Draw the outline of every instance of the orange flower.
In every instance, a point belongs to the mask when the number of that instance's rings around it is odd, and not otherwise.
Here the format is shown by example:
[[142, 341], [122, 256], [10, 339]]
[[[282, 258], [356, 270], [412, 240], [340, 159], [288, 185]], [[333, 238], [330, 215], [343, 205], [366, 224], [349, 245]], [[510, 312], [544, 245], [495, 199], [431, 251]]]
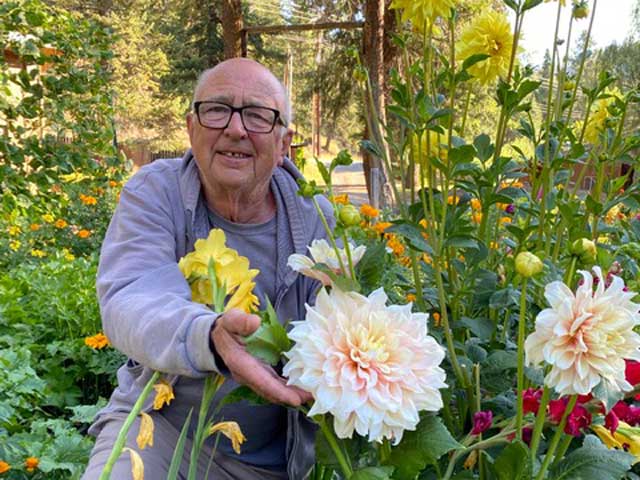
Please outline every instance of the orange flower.
[[340, 194], [342, 195], [337, 195], [333, 196], [333, 199], [334, 203], [343, 205], [347, 205], [349, 203], [349, 199], [348, 194]]
[[488, 248], [496, 250], [498, 249], [498, 243], [494, 241], [491, 241]]
[[82, 194], [79, 195], [80, 199], [84, 205], [95, 205], [97, 204], [97, 200], [95, 197]]
[[109, 182], [109, 186], [112, 188], [114, 188], [118, 186], [118, 182], [114, 181], [115, 180], [110, 180]]
[[83, 229], [79, 231], [78, 230], [77, 235], [78, 237], [84, 239], [88, 238], [91, 234], [91, 233], [89, 230]]
[[59, 229], [62, 229], [68, 226], [68, 224], [65, 220], [61, 219], [59, 219], [55, 221], [54, 226]]
[[476, 198], [472, 198], [470, 201], [471, 206], [473, 210], [481, 210], [482, 208], [482, 206], [480, 200]]
[[388, 222], [378, 222], [371, 227], [375, 232], [379, 234], [383, 234], [386, 229], [392, 226], [392, 223]]
[[110, 345], [108, 338], [101, 332], [93, 336], [87, 337], [84, 339], [84, 343], [91, 348], [98, 350]]
[[39, 459], [35, 457], [28, 457], [25, 461], [25, 465], [27, 472], [32, 472], [36, 469], [38, 468], [39, 463]]
[[364, 216], [371, 218], [375, 218], [379, 216], [379, 210], [367, 204], [363, 204], [360, 209], [360, 213]]
[[474, 212], [472, 215], [472, 221], [477, 224], [480, 224], [482, 220], [483, 216], [481, 212]]
[[431, 265], [432, 263], [432, 259], [427, 253], [423, 254], [422, 259], [425, 263]]
[[407, 302], [415, 302], [416, 300], [416, 295], [412, 293], [408, 293], [405, 298], [406, 298]]
[[103, 195], [104, 193], [104, 189], [101, 187], [96, 187], [95, 190], [96, 194], [99, 196]]
[[11, 467], [8, 463], [4, 461], [0, 461], [0, 474], [2, 474], [8, 472], [11, 468]]
[[460, 199], [456, 194], [456, 196], [452, 195], [449, 195], [447, 199], [447, 203], [450, 205], [456, 205], [459, 203]]
[[500, 223], [503, 224], [507, 224], [512, 222], [512, 219], [509, 217], [501, 217], [500, 219]]
[[30, 230], [33, 231], [38, 231], [41, 227], [41, 225], [36, 223], [32, 223], [30, 226]]
[[434, 325], [435, 327], [439, 327], [441, 324], [441, 316], [439, 312], [435, 312], [432, 314], [433, 322], [434, 320]]
[[395, 255], [399, 256], [403, 254], [405, 250], [404, 246], [401, 242], [396, 235], [391, 234], [387, 234], [387, 245], [392, 251]]

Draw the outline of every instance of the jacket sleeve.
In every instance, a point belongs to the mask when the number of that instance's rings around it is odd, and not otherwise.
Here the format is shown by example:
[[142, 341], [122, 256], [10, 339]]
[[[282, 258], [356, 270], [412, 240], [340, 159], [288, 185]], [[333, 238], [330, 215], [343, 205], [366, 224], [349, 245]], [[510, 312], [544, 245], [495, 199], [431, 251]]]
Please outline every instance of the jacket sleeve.
[[202, 377], [217, 369], [214, 357], [209, 348], [209, 335], [217, 315], [204, 305], [192, 302], [190, 288], [178, 267], [176, 239], [185, 234], [177, 227], [190, 219], [181, 220], [177, 223], [172, 209], [164, 175], [176, 175], [171, 171], [150, 172], [142, 170], [123, 188], [118, 206], [107, 231], [102, 247], [97, 280], [97, 288], [104, 330], [111, 343], [130, 358], [150, 368], [171, 374]]

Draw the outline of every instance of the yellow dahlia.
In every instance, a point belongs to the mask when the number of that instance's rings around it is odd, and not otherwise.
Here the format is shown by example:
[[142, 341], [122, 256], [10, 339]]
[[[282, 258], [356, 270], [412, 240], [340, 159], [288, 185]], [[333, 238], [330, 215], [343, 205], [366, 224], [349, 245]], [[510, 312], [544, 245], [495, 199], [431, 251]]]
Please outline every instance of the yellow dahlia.
[[586, 271], [580, 271], [583, 279], [575, 293], [560, 281], [551, 282], [545, 288], [545, 296], [551, 307], [540, 311], [535, 322], [535, 331], [524, 341], [527, 363], [535, 365], [545, 363], [552, 366], [545, 379], [545, 384], [553, 388], [561, 395], [588, 394], [602, 382], [611, 390], [628, 391], [634, 387], [625, 379], [625, 359], [640, 360], [640, 336], [633, 330], [640, 322], [640, 305], [630, 301], [637, 294], [626, 291], [622, 278], [613, 276], [610, 285], [606, 286], [600, 267], [593, 267], [595, 277]]
[[417, 30], [422, 31], [425, 26], [435, 21], [437, 17], [449, 18], [450, 14], [450, 10], [456, 6], [457, 0], [393, 0], [390, 6], [393, 9], [402, 9], [402, 20], [411, 22]]
[[258, 306], [258, 299], [253, 293], [254, 284], [253, 279], [260, 271], [256, 269], [249, 269], [249, 260], [245, 257], [239, 255], [237, 251], [225, 246], [226, 238], [223, 230], [217, 229], [212, 229], [207, 239], [200, 239], [195, 242], [195, 250], [184, 257], [179, 261], [179, 267], [191, 287], [193, 301], [211, 305], [213, 301], [212, 287], [208, 271], [209, 261], [213, 261], [218, 288], [225, 286], [227, 297], [224, 309], [239, 308], [248, 313]]
[[[620, 91], [616, 88], [611, 90], [607, 89], [605, 92], [611, 96], [599, 99], [594, 102], [592, 111], [591, 111], [585, 131], [584, 140], [595, 145], [600, 143], [600, 135], [606, 131], [608, 121], [611, 117], [608, 108], [614, 103], [616, 98], [621, 99], [622, 95]], [[580, 134], [584, 122], [577, 122], [577, 127], [579, 126], [579, 130], [577, 129], [577, 133]]]
[[458, 58], [462, 61], [476, 54], [487, 54], [488, 58], [470, 67], [468, 71], [482, 83], [487, 84], [493, 81], [498, 77], [507, 75], [513, 46], [513, 37], [508, 19], [503, 13], [490, 10], [472, 20], [463, 31], [459, 42], [457, 46]]

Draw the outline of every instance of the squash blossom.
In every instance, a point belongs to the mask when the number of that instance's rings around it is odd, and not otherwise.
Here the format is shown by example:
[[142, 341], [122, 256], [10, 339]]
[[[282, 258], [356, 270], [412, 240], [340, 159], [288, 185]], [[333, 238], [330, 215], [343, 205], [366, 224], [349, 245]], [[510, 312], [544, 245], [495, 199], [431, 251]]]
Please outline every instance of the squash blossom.
[[207, 239], [200, 239], [195, 242], [195, 249], [180, 260], [178, 266], [190, 285], [192, 293], [192, 300], [196, 302], [211, 305], [213, 301], [212, 288], [208, 270], [210, 260], [213, 261], [218, 288], [224, 287], [228, 298], [225, 304], [225, 311], [234, 308], [239, 308], [248, 313], [256, 308], [258, 304], [258, 299], [253, 293], [254, 284], [253, 280], [260, 270], [255, 269], [249, 269], [249, 260], [245, 257], [239, 255], [237, 251], [225, 246], [226, 237], [223, 231], [219, 229], [212, 229]]

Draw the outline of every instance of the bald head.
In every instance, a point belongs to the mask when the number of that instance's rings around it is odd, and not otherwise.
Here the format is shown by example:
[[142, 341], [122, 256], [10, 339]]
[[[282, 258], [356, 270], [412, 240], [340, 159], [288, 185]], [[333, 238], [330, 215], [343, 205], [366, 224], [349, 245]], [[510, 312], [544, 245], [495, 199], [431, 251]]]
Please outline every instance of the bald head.
[[253, 86], [257, 86], [263, 93], [276, 99], [280, 109], [282, 119], [286, 125], [292, 121], [292, 114], [290, 102], [286, 90], [278, 78], [268, 69], [258, 62], [247, 58], [238, 57], [223, 61], [215, 66], [202, 72], [199, 77], [194, 92], [193, 101], [204, 100], [200, 97], [205, 86], [214, 82], [224, 83], [230, 79], [236, 80], [250, 79]]

